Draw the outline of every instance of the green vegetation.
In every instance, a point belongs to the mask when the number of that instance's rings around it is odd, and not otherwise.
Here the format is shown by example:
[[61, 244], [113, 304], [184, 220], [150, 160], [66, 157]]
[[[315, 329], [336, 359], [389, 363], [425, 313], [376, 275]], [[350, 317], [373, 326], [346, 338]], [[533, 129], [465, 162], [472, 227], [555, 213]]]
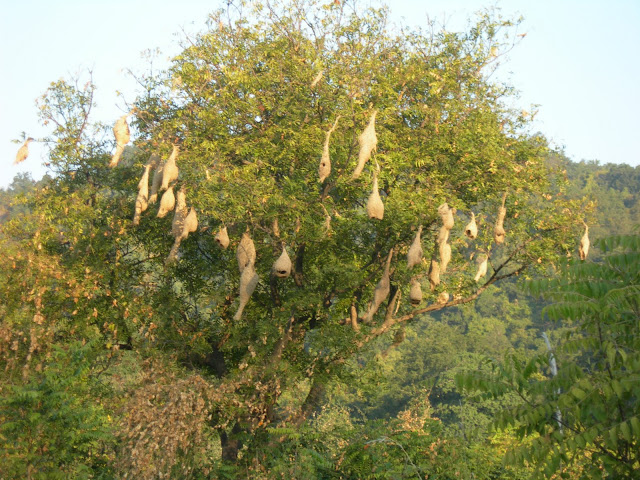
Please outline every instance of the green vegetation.
[[[632, 478], [638, 470], [638, 293], [639, 168], [571, 162], [528, 131], [527, 119], [509, 108], [512, 90], [491, 80], [497, 54], [513, 45], [514, 24], [488, 12], [465, 32], [392, 30], [385, 9], [358, 10], [339, 1], [328, 5], [302, 2], [255, 4], [244, 12], [231, 5], [211, 16], [210, 30], [190, 40], [168, 71], [142, 75], [131, 124], [135, 139], [116, 168], [108, 167], [115, 146], [108, 127], [91, 121], [94, 86], [91, 81], [54, 82], [39, 102], [41, 121], [50, 127], [50, 176], [37, 183], [23, 175], [0, 195], [0, 478], [370, 478], [523, 479], [534, 475], [550, 478]], [[184, 188], [187, 206], [197, 211], [199, 227], [180, 243], [175, 261], [166, 261], [173, 244], [171, 215], [158, 219], [155, 203], [132, 225], [138, 183], [152, 153], [166, 159], [179, 144], [177, 192]], [[254, 239], [258, 285], [237, 320], [240, 273], [235, 251], [245, 231]], [[428, 282], [431, 259], [439, 260], [440, 204], [458, 209], [448, 240], [453, 256], [438, 284]], [[358, 162], [358, 138], [376, 110], [377, 148], [357, 179], [352, 174]], [[369, 218], [365, 209], [375, 174], [384, 206], [383, 220]], [[597, 247], [585, 262], [575, 263], [585, 220]], [[390, 257], [389, 290], [375, 313], [369, 306]], [[278, 279], [271, 267], [285, 247], [293, 262], [292, 276]], [[406, 257], [420, 225], [422, 229], [423, 261], [409, 269]], [[330, 128], [331, 174], [319, 183], [318, 167]], [[505, 242], [494, 240], [494, 223], [506, 192]], [[408, 299], [412, 279], [422, 283], [423, 301], [415, 306]], [[488, 274], [475, 282], [477, 257], [489, 254]], [[463, 233], [473, 211], [481, 233], [473, 241]], [[223, 250], [213, 236], [226, 226], [232, 245]], [[520, 291], [518, 279], [526, 279], [530, 294]], [[557, 376], [550, 373], [551, 358], [558, 362]], [[550, 337], [551, 357], [540, 334]]]

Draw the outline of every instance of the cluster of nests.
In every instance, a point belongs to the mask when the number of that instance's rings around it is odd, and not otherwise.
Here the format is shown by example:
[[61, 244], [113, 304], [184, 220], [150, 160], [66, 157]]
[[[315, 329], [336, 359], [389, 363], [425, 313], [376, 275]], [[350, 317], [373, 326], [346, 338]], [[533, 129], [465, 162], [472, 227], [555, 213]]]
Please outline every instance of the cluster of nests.
[[[175, 240], [167, 259], [167, 264], [175, 260], [181, 242], [198, 229], [197, 215], [194, 208], [188, 209], [184, 186], [174, 195], [174, 184], [178, 178], [179, 170], [176, 163], [180, 148], [175, 144], [168, 160], [162, 161], [157, 155], [151, 155], [138, 186], [133, 224], [138, 226], [142, 212], [157, 201], [158, 193], [163, 191], [157, 216], [162, 217], [173, 210], [172, 234]], [[455, 209], [444, 203], [437, 208], [442, 224], [438, 232], [436, 245], [429, 266], [428, 279], [432, 292], [440, 285], [440, 275], [446, 273], [452, 253], [449, 237], [454, 224]], [[239, 320], [259, 281], [255, 268], [256, 250], [248, 231], [243, 234], [236, 251], [240, 275], [239, 304], [234, 319]], [[375, 124], [377, 111], [373, 110], [367, 126], [358, 138], [359, 146], [358, 164], [351, 177], [358, 178], [377, 147]], [[362, 318], [364, 322], [370, 322], [390, 292], [390, 267], [393, 254], [393, 248], [388, 255], [382, 277], [375, 288], [372, 301]], [[130, 113], [118, 119], [114, 128], [117, 147], [109, 166], [116, 167], [124, 148], [131, 138], [126, 119]], [[378, 164], [373, 175], [372, 191], [367, 202], [367, 213], [369, 218], [382, 220], [384, 214], [384, 204], [379, 194], [377, 179], [380, 168]], [[340, 116], [326, 133], [318, 172], [319, 182], [324, 182], [331, 173], [329, 146], [330, 136], [336, 129]], [[409, 270], [422, 263], [423, 255], [421, 236], [423, 227], [420, 225], [407, 254], [407, 266]], [[508, 194], [504, 193], [493, 231], [496, 244], [504, 243], [506, 235], [504, 224], [506, 213], [505, 202]], [[283, 244], [282, 253], [271, 268], [275, 276], [285, 278], [291, 274], [292, 262]], [[410, 299], [413, 306], [422, 303], [421, 275], [411, 278]], [[477, 270], [474, 278], [476, 282], [486, 275], [489, 257], [485, 252], [476, 256]], [[472, 211], [464, 232], [472, 241], [478, 236], [478, 230], [475, 215]], [[222, 248], [226, 249], [230, 243], [227, 228], [223, 226], [215, 235], [215, 239]], [[585, 223], [585, 232], [580, 242], [579, 253], [582, 260], [586, 258], [589, 248], [588, 227]], [[449, 302], [450, 296], [448, 292], [440, 292], [437, 301], [442, 304]], [[149, 193], [149, 177], [152, 167], [155, 171]]]

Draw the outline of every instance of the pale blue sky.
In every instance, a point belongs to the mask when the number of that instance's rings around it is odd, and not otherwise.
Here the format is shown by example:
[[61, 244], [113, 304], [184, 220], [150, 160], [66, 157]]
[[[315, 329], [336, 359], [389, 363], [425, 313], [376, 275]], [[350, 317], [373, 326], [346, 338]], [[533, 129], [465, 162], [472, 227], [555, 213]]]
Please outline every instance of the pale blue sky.
[[[516, 105], [527, 110], [531, 104], [540, 104], [535, 126], [556, 145], [564, 146], [566, 155], [575, 160], [597, 159], [603, 162], [640, 164], [640, 0], [535, 0], [504, 0], [500, 2], [473, 0], [398, 0], [389, 3], [395, 19], [405, 17], [403, 23], [414, 24], [424, 21], [427, 16], [447, 21], [450, 30], [460, 29], [475, 11], [496, 3], [506, 16], [524, 15], [524, 22], [519, 31], [528, 35], [508, 56], [499, 73], [501, 79], [509, 80], [522, 94]], [[38, 124], [35, 99], [43, 94], [51, 81], [69, 77], [78, 71], [91, 68], [98, 88], [95, 118], [111, 124], [120, 114], [123, 104], [115, 93], [120, 90], [130, 102], [134, 98], [135, 82], [125, 73], [128, 68], [138, 72], [145, 67], [140, 55], [143, 50], [161, 48], [163, 60], [179, 52], [178, 41], [182, 29], [191, 32], [202, 31], [208, 13], [219, 5], [219, 1], [193, 0], [172, 1], [124, 0], [21, 0], [0, 5], [0, 63], [3, 67], [0, 81], [0, 187], [6, 187], [17, 172], [30, 171], [36, 179], [44, 173], [45, 150], [41, 145], [32, 144], [30, 158], [18, 166], [12, 166], [19, 145], [10, 142], [24, 132], [33, 137], [43, 137], [47, 131]]]

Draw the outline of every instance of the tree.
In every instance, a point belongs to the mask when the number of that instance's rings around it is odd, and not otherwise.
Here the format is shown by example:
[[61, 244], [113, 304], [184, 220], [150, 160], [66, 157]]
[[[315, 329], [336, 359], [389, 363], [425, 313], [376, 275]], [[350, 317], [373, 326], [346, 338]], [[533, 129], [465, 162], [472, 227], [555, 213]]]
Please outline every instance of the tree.
[[[497, 428], [515, 428], [521, 438], [529, 437], [523, 446], [513, 450], [507, 458], [513, 463], [531, 462], [546, 479], [562, 471], [579, 471], [582, 478], [602, 478], [603, 473], [612, 478], [636, 478], [640, 462], [637, 445], [640, 437], [640, 388], [638, 382], [640, 367], [638, 320], [640, 316], [640, 236], [611, 236], [597, 242], [604, 255], [599, 263], [574, 263], [556, 279], [532, 282], [531, 290], [553, 301], [544, 311], [550, 319], [563, 324], [565, 332], [550, 356], [546, 354], [524, 360], [513, 357], [497, 368], [493, 377], [489, 379], [481, 375], [460, 376], [461, 383], [499, 396], [507, 391], [516, 391], [523, 400], [522, 404], [501, 416], [496, 422]], [[552, 358], [558, 362], [557, 375], [549, 375]]]
[[[219, 434], [225, 468], [245, 467], [245, 476], [260, 470], [260, 463], [277, 438], [272, 429], [300, 427], [319, 408], [328, 385], [341, 379], [357, 354], [425, 313], [471, 302], [496, 282], [545, 268], [575, 247], [565, 239], [578, 237], [580, 206], [548, 193], [557, 180], [545, 165], [546, 141], [527, 133], [525, 119], [505, 106], [512, 90], [491, 81], [497, 51], [511, 46], [512, 23], [484, 13], [467, 33], [406, 29], [396, 34], [389, 25], [386, 9], [369, 9], [361, 13], [349, 2], [323, 6], [316, 2], [296, 1], [287, 4], [255, 3], [249, 13], [234, 5], [211, 16], [211, 29], [189, 41], [168, 72], [139, 78], [145, 92], [134, 103], [136, 140], [116, 169], [107, 168], [110, 156], [101, 133], [109, 129], [90, 123], [93, 84], [56, 82], [41, 101], [42, 118], [55, 126], [50, 160], [57, 176], [34, 196], [32, 224], [9, 223], [7, 228], [24, 241], [15, 255], [47, 256], [81, 295], [63, 296], [55, 278], [23, 277], [23, 289], [39, 283], [48, 311], [38, 313], [37, 295], [29, 298], [28, 308], [54, 322], [65, 319], [65, 336], [98, 338], [104, 358], [122, 351], [152, 352], [195, 372], [194, 385], [206, 381], [210, 426]], [[137, 183], [152, 153], [166, 159], [179, 146], [177, 192], [184, 187], [187, 205], [196, 209], [200, 228], [181, 241], [176, 261], [166, 262], [173, 243], [171, 217], [156, 218], [153, 204], [135, 227], [132, 221]], [[255, 269], [260, 280], [239, 320], [235, 320], [240, 274], [234, 253], [244, 232], [251, 236], [256, 250]], [[448, 238], [453, 254], [447, 271], [431, 289], [428, 281], [429, 259], [439, 260], [440, 205], [445, 202], [459, 212]], [[123, 424], [139, 442], [130, 449], [144, 459], [157, 442], [135, 432], [158, 436], [171, 431], [148, 428], [153, 419], [142, 415], [138, 423]], [[352, 178], [359, 154], [358, 138], [374, 116], [378, 147], [358, 178]], [[385, 210], [383, 220], [368, 218], [365, 207], [376, 175]], [[405, 257], [420, 225], [426, 260], [409, 271]], [[285, 248], [294, 261], [291, 278], [278, 279], [271, 266]], [[388, 290], [377, 313], [368, 307], [386, 267], [390, 269]], [[506, 206], [506, 241], [494, 241], [494, 225], [500, 206]], [[418, 307], [405, 300], [414, 277], [421, 281], [425, 299]], [[326, 139], [332, 166], [330, 175], [320, 184], [318, 170]], [[471, 211], [481, 228], [477, 240], [468, 239], [461, 233]], [[488, 253], [491, 267], [487, 276], [476, 283], [476, 257]], [[211, 235], [226, 226], [232, 247], [222, 250]], [[4, 287], [12, 300], [5, 308], [19, 312], [19, 293], [9, 281]], [[281, 401], [286, 391], [294, 400], [285, 408]], [[167, 462], [167, 473], [179, 463], [179, 447], [173, 464]], [[16, 321], [16, 336], [28, 327]], [[9, 258], [3, 268], [12, 272]]]

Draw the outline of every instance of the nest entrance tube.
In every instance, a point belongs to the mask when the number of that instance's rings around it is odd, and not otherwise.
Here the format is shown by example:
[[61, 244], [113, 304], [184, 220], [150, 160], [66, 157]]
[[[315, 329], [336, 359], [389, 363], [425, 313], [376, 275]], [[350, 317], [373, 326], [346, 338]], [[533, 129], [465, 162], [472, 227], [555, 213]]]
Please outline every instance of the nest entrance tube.
[[234, 320], [238, 321], [242, 318], [243, 311], [256, 287], [259, 281], [259, 277], [255, 271], [253, 263], [246, 266], [243, 270], [240, 278], [239, 297], [239, 304], [237, 312], [234, 316]]
[[274, 263], [273, 267], [273, 271], [276, 276], [280, 278], [287, 278], [291, 274], [292, 264], [291, 260], [287, 252], [285, 247], [283, 246], [282, 254], [280, 256]]
[[579, 248], [579, 255], [581, 260], [584, 261], [588, 254], [590, 246], [590, 242], [588, 234], [589, 229], [587, 224], [583, 222], [585, 227], [585, 231], [580, 241]]
[[421, 243], [421, 239], [422, 225], [420, 225], [417, 232], [412, 244], [409, 249], [407, 256], [407, 263], [408, 269], [411, 269], [412, 267], [421, 263], [422, 259], [423, 252]]
[[375, 129], [375, 123], [377, 112], [377, 110], [374, 110], [371, 115], [368, 125], [358, 138], [358, 142], [360, 146], [357, 166], [352, 175], [352, 179], [357, 179], [360, 175], [366, 163], [371, 157], [372, 152], [377, 148], [377, 137]]

